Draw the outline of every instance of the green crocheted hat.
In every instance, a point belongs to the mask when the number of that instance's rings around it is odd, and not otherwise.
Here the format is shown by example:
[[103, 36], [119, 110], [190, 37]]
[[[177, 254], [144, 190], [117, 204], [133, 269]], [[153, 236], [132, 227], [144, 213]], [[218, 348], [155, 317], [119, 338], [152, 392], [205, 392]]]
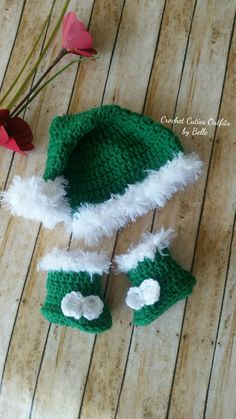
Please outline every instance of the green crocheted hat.
[[92, 244], [103, 236], [109, 236], [118, 229], [154, 208], [163, 207], [168, 199], [177, 191], [198, 179], [202, 168], [202, 163], [196, 154], [185, 155], [178, 138], [174, 133], [159, 123], [147, 117], [113, 105], [107, 105], [78, 114], [57, 117], [52, 121], [46, 166], [43, 178], [35, 177], [24, 179], [17, 176], [3, 198], [5, 203], [11, 210], [13, 214], [41, 221], [45, 227], [52, 228], [59, 222], [64, 222], [77, 238], [84, 239], [87, 244]]
[[162, 228], [157, 234], [148, 234], [144, 237], [143, 241], [123, 255], [117, 256], [116, 261], [121, 272], [127, 272], [129, 280], [132, 285], [128, 292], [126, 300], [127, 305], [134, 310], [133, 324], [141, 326], [146, 325], [150, 323], [158, 317], [179, 300], [184, 299], [191, 294], [196, 281], [192, 274], [184, 269], [172, 259], [168, 248], [171, 240], [174, 235], [173, 229], [164, 230]]
[[105, 255], [101, 253], [80, 251], [81, 250], [69, 251], [60, 250], [55, 248], [41, 260], [38, 265], [38, 270], [48, 271], [47, 286], [47, 293], [45, 301], [41, 311], [44, 317], [48, 319], [50, 322], [65, 326], [68, 326], [92, 333], [101, 333], [109, 329], [112, 324], [112, 320], [110, 311], [107, 305], [103, 300], [101, 288], [101, 276], [103, 272], [108, 272], [110, 266], [110, 262]]

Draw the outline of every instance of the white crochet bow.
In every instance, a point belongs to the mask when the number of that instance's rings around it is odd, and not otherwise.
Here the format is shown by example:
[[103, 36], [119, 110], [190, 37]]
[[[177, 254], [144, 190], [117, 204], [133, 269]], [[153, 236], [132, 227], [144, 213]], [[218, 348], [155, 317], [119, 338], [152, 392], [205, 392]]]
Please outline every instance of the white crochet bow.
[[147, 305], [151, 305], [158, 301], [160, 297], [160, 286], [158, 281], [151, 278], [144, 280], [139, 287], [131, 287], [128, 292], [127, 295], [126, 300], [126, 304], [131, 308], [136, 310], [140, 310], [143, 306]]
[[71, 291], [63, 298], [61, 302], [61, 308], [64, 315], [68, 317], [72, 317], [78, 320], [82, 317], [86, 318], [88, 320], [93, 320], [99, 317], [103, 310], [104, 304], [102, 300], [98, 296], [92, 295], [84, 297], [80, 292]]

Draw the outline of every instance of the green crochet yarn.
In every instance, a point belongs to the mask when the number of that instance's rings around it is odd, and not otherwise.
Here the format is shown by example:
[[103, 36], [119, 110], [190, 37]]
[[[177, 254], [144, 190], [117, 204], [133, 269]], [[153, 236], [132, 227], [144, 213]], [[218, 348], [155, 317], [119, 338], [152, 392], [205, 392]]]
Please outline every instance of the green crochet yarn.
[[129, 279], [133, 286], [138, 286], [147, 278], [152, 278], [157, 279], [160, 285], [160, 299], [154, 305], [146, 305], [141, 309], [134, 312], [133, 321], [134, 325], [143, 326], [149, 324], [167, 310], [178, 301], [184, 299], [191, 294], [194, 286], [196, 282], [195, 279], [191, 273], [185, 270], [174, 260], [172, 258], [168, 249], [167, 248], [162, 256], [157, 250], [154, 261], [146, 258], [141, 262], [138, 263], [137, 267], [129, 272], [128, 275]]
[[196, 282], [192, 274], [181, 267], [172, 257], [168, 248], [172, 239], [175, 235], [173, 229], [164, 230], [163, 227], [157, 234], [147, 234], [141, 242], [135, 247], [130, 249], [126, 254], [115, 257], [120, 271], [127, 272], [129, 280], [132, 285], [128, 292], [126, 300], [127, 305], [134, 310], [133, 324], [141, 326], [146, 325], [150, 323], [158, 317], [178, 301], [185, 298], [190, 295]]
[[88, 245], [93, 245], [105, 236], [110, 237], [116, 231], [154, 209], [163, 208], [166, 202], [178, 191], [197, 180], [202, 171], [202, 163], [195, 153], [185, 154], [177, 136], [161, 124], [147, 117], [115, 105], [106, 105], [77, 114], [54, 118], [51, 125], [47, 160], [43, 177], [35, 176], [28, 178], [15, 177], [8, 191], [4, 192], [3, 205], [8, 207], [14, 215], [34, 219], [43, 223], [44, 227], [52, 229], [59, 223], [63, 222], [77, 239], [82, 239]]
[[101, 333], [111, 328], [112, 322], [110, 311], [105, 302], [104, 304], [104, 308], [102, 313], [98, 319], [92, 320], [90, 321], [83, 317], [78, 320], [71, 317], [64, 316], [61, 309], [61, 301], [64, 296], [72, 291], [80, 291], [84, 296], [93, 295], [98, 295], [102, 300], [101, 291], [101, 277], [98, 275], [94, 275], [91, 281], [89, 274], [85, 273], [65, 272], [62, 271], [58, 272], [49, 272], [47, 280], [47, 294], [45, 302], [41, 310], [44, 317], [51, 322], [61, 325], [80, 329], [80, 330], [92, 333]]
[[178, 138], [174, 133], [159, 123], [147, 117], [113, 105], [106, 105], [79, 114], [56, 117], [52, 122], [50, 129], [50, 140], [48, 150], [48, 156], [44, 176], [44, 180], [53, 180], [57, 177], [63, 175], [68, 182], [67, 189], [67, 197], [73, 210], [77, 210], [84, 203], [96, 204], [106, 201], [114, 194], [123, 194], [127, 186], [141, 181], [148, 176], [148, 170], [158, 170], [183, 150]]

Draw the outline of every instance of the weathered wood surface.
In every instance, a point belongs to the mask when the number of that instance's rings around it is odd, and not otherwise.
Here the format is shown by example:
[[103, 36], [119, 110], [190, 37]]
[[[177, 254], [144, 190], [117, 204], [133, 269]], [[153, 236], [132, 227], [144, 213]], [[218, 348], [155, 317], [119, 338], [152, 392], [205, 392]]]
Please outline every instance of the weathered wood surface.
[[[27, 159], [12, 154], [9, 150], [0, 149], [0, 188], [4, 189], [16, 174], [27, 176], [42, 173], [45, 161], [50, 120], [55, 114], [78, 112], [103, 103], [116, 103], [158, 119], [164, 115], [205, 119], [227, 118], [232, 126], [223, 128], [207, 127], [208, 135], [182, 136], [182, 126], [174, 124], [173, 129], [180, 137], [187, 151], [197, 151], [205, 162], [205, 171], [199, 183], [174, 197], [162, 211], [150, 213], [100, 245], [112, 256], [124, 252], [132, 242], [138, 241], [143, 231], [156, 231], [160, 225], [175, 227], [178, 234], [173, 246], [173, 254], [182, 265], [192, 270], [198, 279], [193, 295], [188, 300], [177, 304], [151, 325], [144, 328], [132, 328], [132, 314], [124, 303], [128, 283], [125, 276], [112, 273], [104, 280], [104, 290], [113, 314], [113, 328], [109, 332], [97, 337], [49, 324], [40, 316], [39, 309], [45, 295], [45, 273], [37, 273], [36, 267], [38, 259], [54, 246], [75, 248], [83, 244], [70, 237], [61, 226], [52, 232], [43, 229], [39, 224], [10, 216], [5, 210], [0, 212], [0, 368], [1, 379], [0, 417], [6, 419], [26, 419], [119, 418], [228, 419], [236, 418], [235, 368], [236, 364], [235, 337], [236, 320], [235, 301], [236, 280], [235, 275], [236, 242], [235, 235], [236, 173], [235, 73], [236, 33], [234, 29], [235, 1], [169, 0], [165, 1], [145, 0], [71, 0], [70, 9], [77, 11], [80, 17], [89, 24], [101, 57], [97, 62], [86, 62], [62, 75], [60, 81], [47, 87], [30, 106], [25, 116], [33, 128], [36, 148]], [[51, 7], [52, 1], [4, 1], [0, 1], [0, 82], [3, 92], [14, 78], [15, 72], [35, 40], [38, 30]], [[60, 45], [59, 33], [35, 77], [37, 78], [53, 59]], [[57, 0], [47, 33], [46, 40], [63, 4], [63, 0]]]

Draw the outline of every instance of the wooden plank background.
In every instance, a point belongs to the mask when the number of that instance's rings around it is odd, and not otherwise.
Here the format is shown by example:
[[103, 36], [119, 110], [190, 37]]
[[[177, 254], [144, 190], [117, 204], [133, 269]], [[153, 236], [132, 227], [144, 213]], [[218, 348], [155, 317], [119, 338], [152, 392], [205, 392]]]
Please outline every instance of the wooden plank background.
[[[7, 187], [16, 173], [25, 176], [42, 174], [45, 162], [50, 120], [56, 114], [79, 112], [102, 103], [115, 103], [146, 114], [158, 120], [164, 115], [205, 119], [229, 119], [230, 127], [207, 126], [208, 135], [183, 137], [181, 125], [173, 125], [173, 129], [180, 137], [187, 151], [197, 151], [205, 163], [205, 171], [199, 182], [173, 198], [162, 211], [151, 213], [101, 243], [111, 257], [124, 251], [146, 231], [156, 231], [161, 225], [175, 227], [178, 235], [173, 247], [173, 256], [185, 267], [192, 270], [197, 278], [197, 285], [190, 299], [178, 303], [151, 325], [142, 328], [132, 327], [132, 312], [123, 304], [128, 285], [127, 276], [110, 273], [104, 280], [104, 291], [113, 314], [113, 328], [101, 336], [91, 336], [72, 329], [50, 325], [39, 313], [45, 294], [45, 273], [37, 273], [37, 261], [54, 246], [75, 248], [83, 244], [72, 238], [60, 227], [51, 232], [44, 229], [37, 223], [11, 217], [8, 212], [1, 210], [0, 215], [0, 418], [5, 419], [106, 419], [110, 418], [147, 419], [231, 419], [236, 418], [236, 347], [235, 343], [236, 323], [236, 247], [235, 224], [236, 189], [236, 96], [236, 61], [235, 0], [224, 1], [216, 0], [71, 0], [70, 7], [88, 24], [101, 58], [95, 62], [83, 62], [78, 68], [72, 67], [54, 84], [49, 85], [28, 108], [24, 116], [33, 127], [35, 149], [27, 159], [0, 148], [0, 189]], [[34, 43], [41, 26], [52, 5], [51, 0], [0, 0], [0, 83], [2, 95], [14, 78], [21, 63]], [[35, 76], [35, 81], [52, 61], [60, 47], [59, 33]], [[57, 0], [46, 34], [33, 58], [34, 61], [49, 36], [62, 7], [63, 0]]]

